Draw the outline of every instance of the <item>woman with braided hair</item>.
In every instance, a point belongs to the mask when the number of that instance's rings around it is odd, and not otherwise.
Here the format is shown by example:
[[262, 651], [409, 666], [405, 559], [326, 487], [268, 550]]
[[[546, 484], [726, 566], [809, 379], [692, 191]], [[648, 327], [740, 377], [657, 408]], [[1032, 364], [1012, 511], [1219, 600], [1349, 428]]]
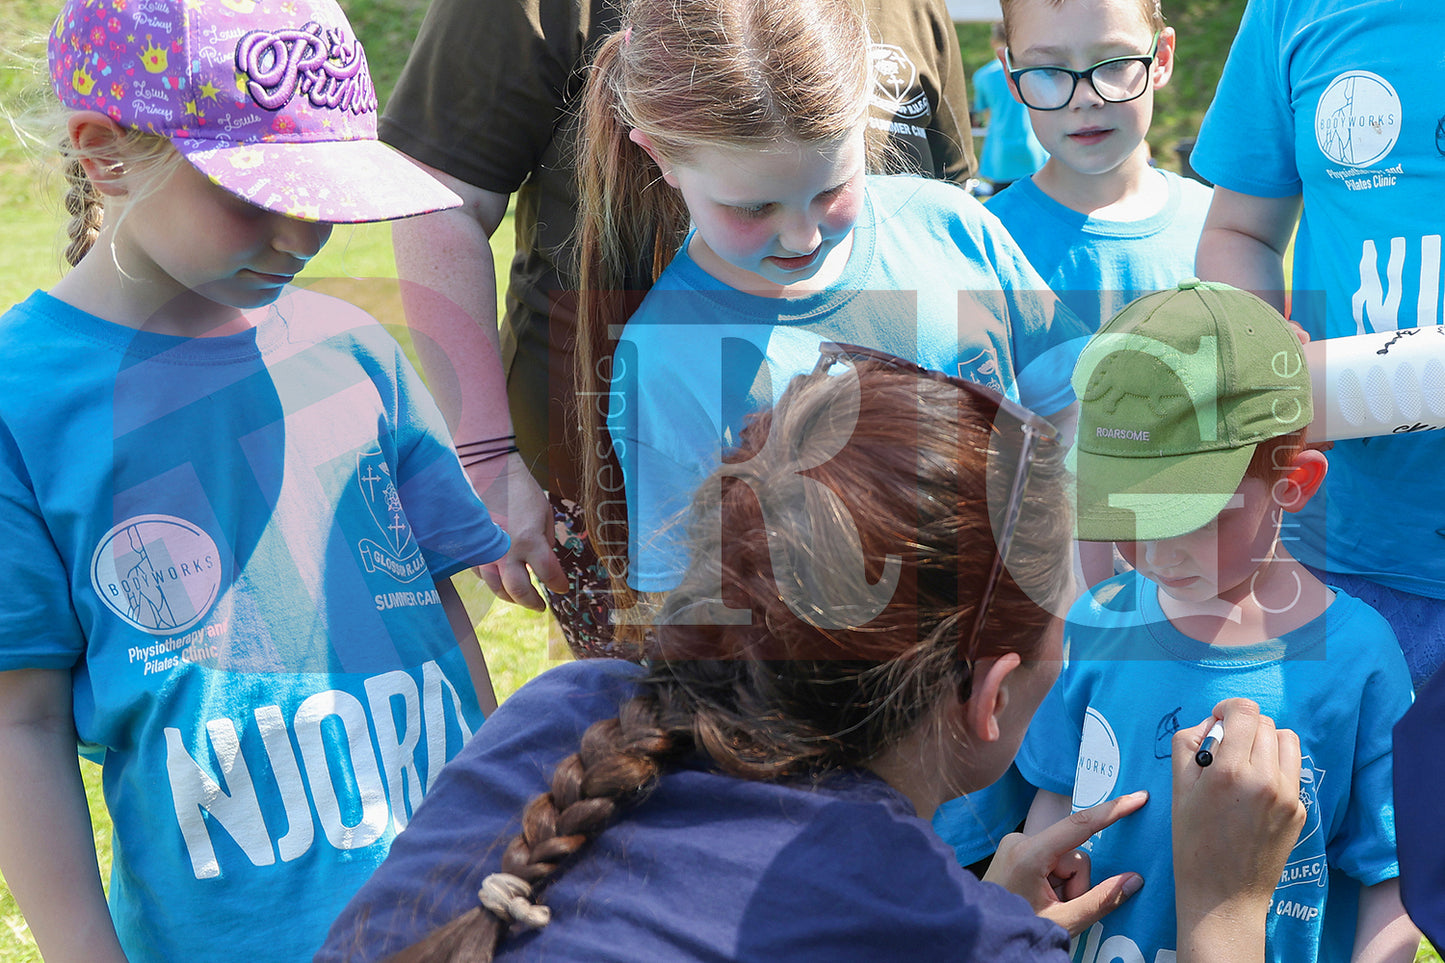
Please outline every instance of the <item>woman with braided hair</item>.
[[[984, 882], [962, 870], [927, 821], [940, 801], [988, 785], [1004, 771], [1060, 664], [1060, 608], [1071, 596], [1070, 532], [1062, 448], [1048, 423], [986, 389], [862, 349], [826, 344], [815, 373], [797, 378], [774, 407], [750, 419], [738, 448], [698, 492], [692, 509], [690, 569], [668, 598], [644, 665], [602, 659], [563, 665], [541, 675], [507, 700], [440, 776], [382, 867], [335, 924], [317, 960], [1067, 960], [1068, 938], [1131, 895], [1144, 881], [1130, 873], [1089, 886], [1087, 858], [1075, 849], [1095, 831], [1146, 804], [1141, 794], [1111, 800], [1030, 838], [1009, 837]], [[1234, 940], [1263, 929], [1270, 893], [1301, 824], [1298, 742], [1241, 702], [1219, 707], [1228, 729], [1209, 771], [1193, 763], [1207, 720], [1174, 740], [1176, 825], [1189, 828], [1176, 848], [1182, 959], [1229, 959]]]

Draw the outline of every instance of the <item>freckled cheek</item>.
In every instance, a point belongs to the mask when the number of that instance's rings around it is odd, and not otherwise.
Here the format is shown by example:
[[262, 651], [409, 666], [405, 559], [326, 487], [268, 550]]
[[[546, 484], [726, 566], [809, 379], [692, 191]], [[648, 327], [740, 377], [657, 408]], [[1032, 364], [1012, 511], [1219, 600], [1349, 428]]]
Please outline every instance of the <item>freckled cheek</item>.
[[211, 220], [211, 227], [206, 233], [206, 238], [196, 249], [208, 249], [213, 256], [224, 258], [235, 257], [263, 246], [263, 233], [255, 220], [242, 217], [219, 217]]
[[768, 219], [755, 219], [731, 217], [722, 217], [716, 223], [717, 244], [713, 245], [715, 250], [733, 256], [743, 256], [755, 254], [766, 247], [771, 253], [772, 243], [776, 236], [776, 231]]

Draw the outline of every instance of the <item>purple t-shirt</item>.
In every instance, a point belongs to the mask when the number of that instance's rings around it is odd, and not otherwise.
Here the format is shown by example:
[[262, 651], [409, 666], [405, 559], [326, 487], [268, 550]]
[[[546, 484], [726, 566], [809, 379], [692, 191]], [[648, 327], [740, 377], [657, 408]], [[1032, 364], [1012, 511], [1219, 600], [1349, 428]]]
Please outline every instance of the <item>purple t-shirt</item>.
[[[544, 892], [553, 922], [543, 930], [511, 935], [499, 947], [498, 960], [828, 961], [885, 959], [1027, 961], [1067, 959], [1067, 936], [1058, 926], [1033, 915], [1024, 900], [968, 874], [902, 795], [868, 771], [840, 773], [819, 785], [745, 781], [694, 765], [668, 771], [652, 795], [587, 845]], [[500, 856], [526, 802], [544, 788], [556, 761], [577, 748], [580, 735], [593, 721], [610, 717], [633, 692], [641, 669], [626, 662], [591, 660], [558, 666], [529, 683], [492, 715], [462, 753], [447, 766], [382, 866], [336, 921], [317, 961], [380, 960], [474, 906], [482, 878], [499, 868]]]

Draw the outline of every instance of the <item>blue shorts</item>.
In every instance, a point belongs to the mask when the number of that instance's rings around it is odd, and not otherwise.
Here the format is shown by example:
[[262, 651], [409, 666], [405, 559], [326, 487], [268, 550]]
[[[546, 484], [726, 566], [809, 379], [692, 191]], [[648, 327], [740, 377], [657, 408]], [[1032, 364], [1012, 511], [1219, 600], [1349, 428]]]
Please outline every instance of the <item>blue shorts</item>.
[[1389, 622], [1397, 637], [1405, 657], [1415, 691], [1419, 690], [1445, 659], [1445, 601], [1398, 590], [1356, 575], [1323, 572], [1307, 566], [1322, 581], [1360, 599], [1374, 608]]

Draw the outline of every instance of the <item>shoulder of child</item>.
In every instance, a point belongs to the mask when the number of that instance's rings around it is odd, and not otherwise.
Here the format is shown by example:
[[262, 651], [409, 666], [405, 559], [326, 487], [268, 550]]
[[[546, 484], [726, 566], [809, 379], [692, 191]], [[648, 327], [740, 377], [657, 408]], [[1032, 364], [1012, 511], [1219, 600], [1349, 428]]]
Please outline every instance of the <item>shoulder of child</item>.
[[984, 211], [984, 206], [960, 185], [938, 179], [908, 174], [869, 175], [865, 182], [865, 190], [879, 222], [898, 216], [914, 219], [928, 219], [956, 215], [972, 220]]
[[1178, 185], [1181, 200], [1179, 211], [1184, 216], [1197, 216], [1202, 221], [1203, 215], [1207, 212], [1213, 197], [1213, 188], [1195, 179], [1179, 175], [1166, 171], [1166, 175]]
[[1140, 585], [1143, 580], [1134, 570], [1128, 570], [1093, 584], [1073, 603], [1066, 617], [1066, 622], [1080, 625], [1117, 624], [1121, 618], [1127, 618], [1138, 612], [1140, 607]]
[[993, 195], [984, 206], [988, 212], [1008, 224], [1011, 218], [1018, 218], [1024, 223], [1034, 223], [1042, 212], [1051, 212], [1055, 209], [1066, 210], [1051, 199], [1039, 189], [1031, 177], [1025, 177], [1013, 182], [1003, 190]]
[[1371, 664], [1380, 666], [1392, 675], [1402, 678], [1409, 685], [1409, 673], [1391, 623], [1372, 605], [1334, 587], [1332, 601], [1321, 616], [1331, 650], [1331, 658], [1367, 658]]
[[35, 319], [44, 310], [43, 305], [54, 302], [53, 297], [46, 292], [35, 291], [29, 297], [10, 306], [0, 313], [0, 331], [14, 331]]

